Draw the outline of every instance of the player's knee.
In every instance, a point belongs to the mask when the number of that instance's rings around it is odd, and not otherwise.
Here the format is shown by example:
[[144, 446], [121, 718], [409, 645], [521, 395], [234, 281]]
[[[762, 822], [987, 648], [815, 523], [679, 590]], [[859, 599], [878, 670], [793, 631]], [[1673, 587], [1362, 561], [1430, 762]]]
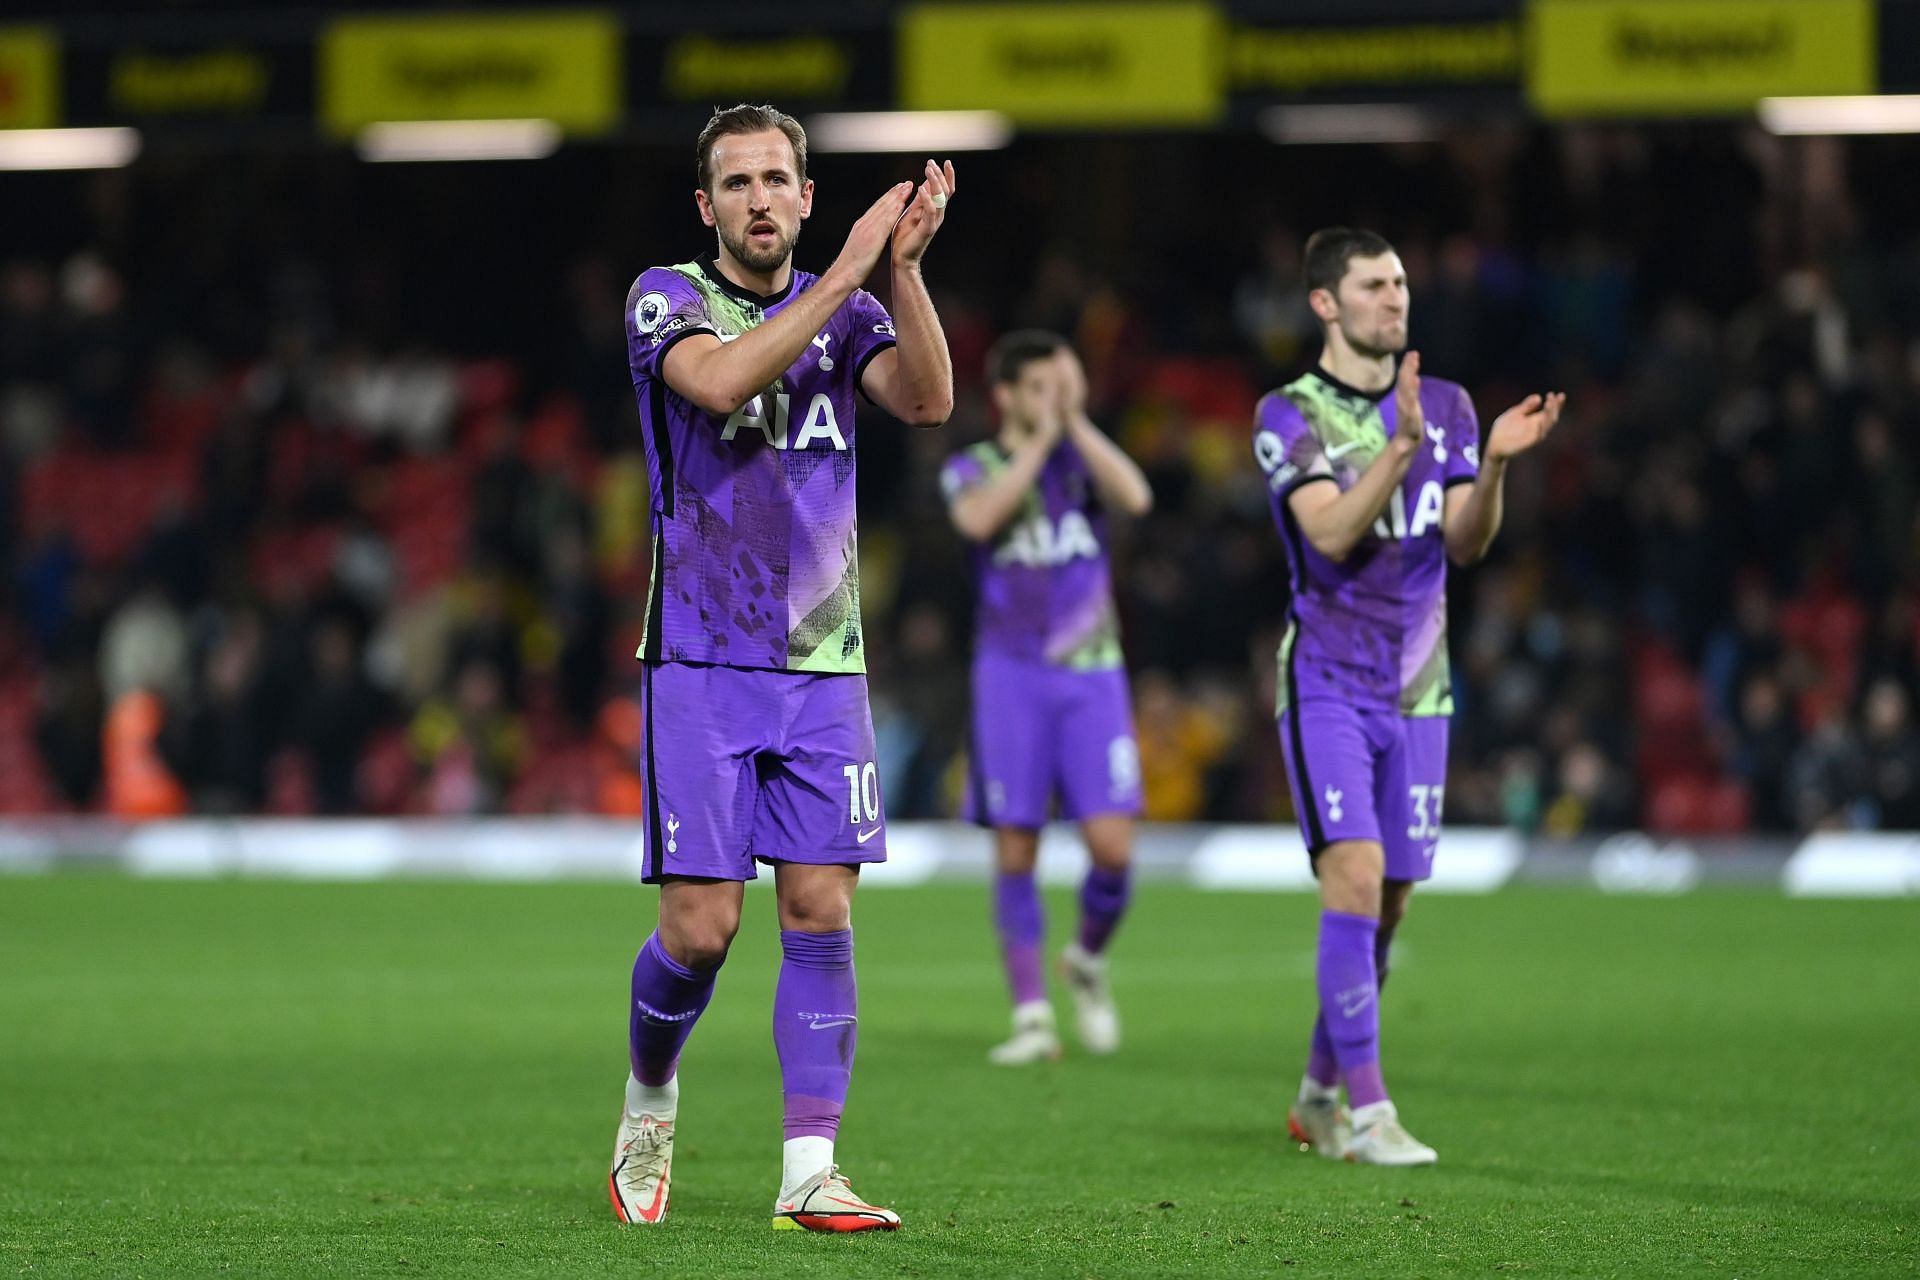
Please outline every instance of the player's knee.
[[1382, 877], [1377, 861], [1356, 854], [1346, 856], [1327, 856], [1322, 858], [1319, 871], [1323, 899], [1330, 909], [1378, 917], [1382, 911]]
[[824, 890], [819, 892], [799, 893], [783, 896], [779, 909], [781, 927], [786, 930], [805, 932], [832, 932], [850, 927], [850, 901], [845, 894]]
[[677, 957], [685, 966], [696, 971], [705, 971], [719, 968], [726, 959], [735, 931], [716, 923], [697, 927], [682, 935], [681, 943], [685, 954]]
[[668, 952], [677, 961], [691, 970], [702, 971], [716, 969], [724, 963], [739, 926], [739, 913], [704, 912], [697, 915], [662, 922], [662, 940]]
[[1032, 873], [1036, 865], [1039, 840], [1039, 832], [1009, 828], [996, 830], [995, 847], [996, 867], [1001, 874], [1016, 875]]
[[1132, 831], [1130, 822], [1107, 824], [1089, 824], [1085, 835], [1091, 859], [1095, 865], [1106, 870], [1124, 870], [1130, 865], [1132, 846]]

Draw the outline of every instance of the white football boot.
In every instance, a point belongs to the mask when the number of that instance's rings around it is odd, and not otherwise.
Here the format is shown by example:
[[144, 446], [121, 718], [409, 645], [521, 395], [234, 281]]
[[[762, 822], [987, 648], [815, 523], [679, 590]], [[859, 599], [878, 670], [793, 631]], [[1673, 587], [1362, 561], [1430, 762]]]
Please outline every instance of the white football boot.
[[1352, 1117], [1353, 1133], [1344, 1158], [1350, 1162], [1390, 1166], [1417, 1166], [1434, 1164], [1437, 1160], [1437, 1151], [1412, 1137], [1398, 1120], [1392, 1101], [1382, 1101], [1355, 1110]]
[[838, 1172], [837, 1166], [830, 1165], [793, 1189], [791, 1194], [784, 1193], [776, 1200], [772, 1222], [773, 1229], [842, 1233], [899, 1229], [901, 1222], [898, 1214], [889, 1209], [867, 1203], [852, 1191], [847, 1179]]
[[1045, 1060], [1058, 1060], [1062, 1055], [1062, 1048], [1056, 1028], [1054, 1012], [1050, 1004], [1043, 1000], [1026, 1002], [1016, 1006], [1012, 1014], [1013, 1036], [988, 1051], [988, 1060], [995, 1065], [1018, 1066]]
[[1337, 1095], [1298, 1098], [1288, 1110], [1288, 1134], [1304, 1149], [1310, 1148], [1323, 1158], [1346, 1159], [1353, 1134], [1351, 1117], [1347, 1108], [1339, 1102]]
[[1117, 1051], [1121, 1041], [1120, 1025], [1108, 978], [1108, 963], [1105, 956], [1089, 954], [1076, 941], [1065, 948], [1060, 958], [1061, 975], [1074, 1002], [1078, 1036], [1084, 1048], [1091, 1054], [1106, 1055]]
[[622, 1223], [656, 1225], [664, 1220], [668, 1213], [675, 1113], [678, 1106], [655, 1109], [665, 1114], [630, 1112], [623, 1103], [609, 1179], [609, 1192], [615, 1214]]

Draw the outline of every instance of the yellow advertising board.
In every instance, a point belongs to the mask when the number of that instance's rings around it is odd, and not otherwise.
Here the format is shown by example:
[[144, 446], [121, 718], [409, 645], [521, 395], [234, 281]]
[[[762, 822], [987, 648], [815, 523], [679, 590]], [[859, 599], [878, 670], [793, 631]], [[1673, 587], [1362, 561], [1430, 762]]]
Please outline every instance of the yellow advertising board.
[[907, 9], [901, 20], [898, 70], [901, 105], [912, 110], [993, 109], [1020, 123], [1043, 125], [1173, 125], [1209, 123], [1225, 108], [1222, 63], [1223, 19], [1214, 4], [1181, 2], [1048, 5], [990, 4], [925, 4]]
[[1747, 110], [1761, 97], [1781, 95], [1861, 94], [1875, 89], [1877, 52], [1874, 0], [1532, 0], [1527, 92], [1534, 109], [1546, 116], [1717, 114]]
[[260, 111], [268, 99], [274, 68], [267, 55], [241, 48], [216, 48], [169, 54], [133, 48], [115, 54], [107, 70], [106, 100], [116, 113], [131, 115], [179, 113], [210, 113], [243, 114]]
[[841, 44], [827, 37], [798, 35], [759, 39], [730, 39], [697, 33], [676, 38], [663, 50], [662, 84], [665, 95], [682, 101], [756, 101], [791, 96], [813, 99], [837, 97], [845, 90], [851, 71], [851, 58]]
[[1364, 27], [1238, 27], [1229, 36], [1227, 60], [1228, 87], [1235, 92], [1290, 92], [1318, 88], [1363, 85], [1514, 83], [1520, 75], [1522, 42], [1520, 24], [1515, 21]]
[[616, 16], [601, 13], [499, 14], [489, 12], [428, 16], [352, 18], [333, 21], [322, 35], [319, 53], [319, 91], [322, 121], [330, 132], [345, 135], [379, 121], [537, 118], [551, 120], [573, 134], [606, 132], [619, 121], [622, 94], [621, 29]]
[[0, 27], [0, 128], [47, 128], [58, 124], [59, 84], [58, 46], [54, 34], [43, 29]]

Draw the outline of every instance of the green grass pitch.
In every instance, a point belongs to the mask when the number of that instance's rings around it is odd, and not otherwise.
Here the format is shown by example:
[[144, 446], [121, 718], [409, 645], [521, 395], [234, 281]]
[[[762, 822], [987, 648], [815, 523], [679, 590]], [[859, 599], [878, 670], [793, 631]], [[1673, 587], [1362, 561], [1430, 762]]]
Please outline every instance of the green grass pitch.
[[[1920, 903], [1800, 902], [1747, 892], [1636, 900], [1540, 889], [1417, 901], [1386, 997], [1386, 1072], [1410, 1128], [1442, 1153], [1436, 1169], [1380, 1172], [1299, 1154], [1283, 1134], [1308, 1028], [1315, 909], [1309, 898], [1142, 888], [1113, 967], [1128, 1034], [1120, 1056], [1019, 1071], [990, 1069], [982, 1054], [1006, 1025], [982, 886], [868, 892], [856, 905], [863, 1034], [840, 1156], [861, 1191], [903, 1212], [901, 1233], [836, 1239], [768, 1229], [778, 1167], [778, 1084], [768, 1024], [777, 942], [770, 894], [751, 892], [742, 936], [685, 1058], [673, 1216], [657, 1231], [617, 1226], [603, 1188], [624, 1064], [626, 970], [654, 912], [652, 891], [617, 885], [175, 883], [57, 874], [0, 881], [0, 1273], [34, 1275], [674, 1276], [1885, 1275], [1920, 1270]], [[1056, 946], [1071, 922], [1070, 897], [1049, 898]]]

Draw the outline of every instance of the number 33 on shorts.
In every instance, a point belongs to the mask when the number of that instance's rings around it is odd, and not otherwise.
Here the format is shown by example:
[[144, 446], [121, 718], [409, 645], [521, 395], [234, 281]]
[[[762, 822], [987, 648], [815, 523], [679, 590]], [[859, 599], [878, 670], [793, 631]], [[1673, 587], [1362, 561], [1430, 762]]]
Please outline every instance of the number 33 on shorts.
[[1437, 839], [1441, 831], [1444, 786], [1415, 784], [1409, 787], [1410, 811], [1412, 819], [1406, 835], [1411, 839]]

